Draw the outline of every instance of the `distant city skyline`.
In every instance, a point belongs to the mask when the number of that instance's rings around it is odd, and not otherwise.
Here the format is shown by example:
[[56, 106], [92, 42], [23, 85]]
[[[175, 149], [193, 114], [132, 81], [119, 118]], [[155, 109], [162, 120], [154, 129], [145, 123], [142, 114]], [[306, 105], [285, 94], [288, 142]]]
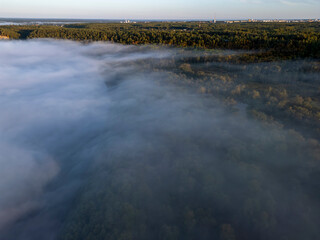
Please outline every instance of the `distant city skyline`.
[[199, 19], [212, 19], [215, 17], [218, 19], [246, 19], [250, 18], [257, 19], [311, 19], [320, 18], [320, 0], [228, 0], [161, 0], [163, 1], [156, 0], [152, 1], [148, 0], [120, 0], [116, 1], [100, 0], [57, 0], [48, 2], [39, 0], [1, 0], [0, 7], [0, 18], [76, 18], [99, 19], [175, 19]]

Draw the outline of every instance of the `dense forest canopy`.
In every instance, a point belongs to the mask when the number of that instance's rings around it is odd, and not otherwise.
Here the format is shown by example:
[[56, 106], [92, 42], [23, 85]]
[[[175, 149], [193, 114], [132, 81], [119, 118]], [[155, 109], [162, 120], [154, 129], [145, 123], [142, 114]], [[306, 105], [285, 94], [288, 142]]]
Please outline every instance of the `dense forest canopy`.
[[[185, 47], [180, 50], [189, 52], [194, 48], [198, 49], [198, 54], [191, 57], [183, 54], [171, 59], [157, 62], [141, 62], [145, 66], [154, 69], [166, 65], [173, 74], [183, 75], [189, 84], [203, 93], [219, 96], [223, 99], [232, 102], [239, 101], [248, 104], [251, 112], [255, 117], [269, 121], [276, 121], [287, 126], [291, 126], [318, 139], [320, 133], [319, 118], [320, 120], [319, 77], [320, 66], [318, 60], [320, 56], [320, 23], [215, 23], [207, 22], [151, 22], [149, 23], [88, 23], [68, 24], [56, 26], [52, 25], [4, 26], [0, 28], [2, 35], [7, 35], [14, 39], [49, 38], [66, 39], [84, 41], [110, 41], [115, 43], [144, 45], [146, 44]], [[209, 51], [216, 49], [242, 50], [236, 54], [216, 55]], [[249, 64], [259, 62], [274, 62], [271, 66], [255, 65], [255, 67]], [[281, 63], [281, 60], [297, 60], [294, 64]], [[272, 74], [276, 75], [276, 81], [270, 81]], [[309, 58], [308, 63], [298, 60]], [[302, 73], [311, 73], [312, 77], [306, 75]], [[243, 64], [238, 66], [233, 64]]]
[[214, 24], [210, 22], [153, 22], [149, 23], [94, 23], [68, 24], [57, 26], [39, 25], [41, 26], [4, 26], [0, 27], [0, 32], [15, 39], [38, 38], [52, 38], [91, 41], [110, 41], [118, 43], [131, 44], [163, 44], [184, 47], [192, 47], [208, 49], [233, 49], [256, 50], [265, 50], [272, 51], [273, 55], [287, 58], [304, 57], [320, 57], [320, 23], [232, 23], [234, 24], [220, 23]]
[[[51, 153], [62, 170], [46, 188], [43, 206], [18, 219], [16, 224], [3, 232], [8, 240], [40, 240], [49, 235], [61, 240], [213, 240], [274, 240], [313, 240], [319, 238], [320, 206], [320, 61], [320, 23], [237, 23], [231, 24], [204, 22], [153, 22], [123, 24], [117, 23], [86, 23], [55, 26], [0, 26], [1, 35], [28, 41], [6, 41], [8, 48], [0, 58], [0, 69], [6, 74], [9, 87], [15, 78], [28, 79], [33, 87], [4, 92], [0, 99], [9, 106], [0, 105], [5, 110], [12, 109], [14, 116], [20, 116], [19, 108], [38, 109], [26, 122], [21, 136], [46, 136], [41, 139], [32, 138], [32, 143]], [[73, 41], [31, 40], [34, 38], [76, 39], [79, 43]], [[19, 64], [12, 60], [10, 56], [19, 57]], [[91, 43], [94, 41], [109, 41], [114, 43]], [[11, 121], [9, 130], [17, 127]], [[14, 135], [19, 129], [8, 133]]]

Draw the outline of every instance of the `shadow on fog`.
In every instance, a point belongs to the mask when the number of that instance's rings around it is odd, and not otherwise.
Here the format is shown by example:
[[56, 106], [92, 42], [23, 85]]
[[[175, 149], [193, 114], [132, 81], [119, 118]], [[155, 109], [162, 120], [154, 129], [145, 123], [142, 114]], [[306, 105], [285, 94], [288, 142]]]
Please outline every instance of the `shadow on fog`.
[[1, 42], [0, 67], [0, 111], [0, 147], [2, 154], [0, 158], [2, 180], [0, 184], [0, 233], [8, 239], [168, 239], [313, 239], [318, 235], [319, 211], [318, 196], [319, 166], [314, 152], [319, 146], [302, 138], [297, 133], [249, 119], [244, 110], [232, 111], [216, 99], [203, 97], [167, 82], [172, 76], [165, 71], [147, 70], [138, 64], [142, 59], [169, 59], [176, 54], [175, 50], [125, 46], [98, 43], [85, 45], [66, 41], [35, 40]]

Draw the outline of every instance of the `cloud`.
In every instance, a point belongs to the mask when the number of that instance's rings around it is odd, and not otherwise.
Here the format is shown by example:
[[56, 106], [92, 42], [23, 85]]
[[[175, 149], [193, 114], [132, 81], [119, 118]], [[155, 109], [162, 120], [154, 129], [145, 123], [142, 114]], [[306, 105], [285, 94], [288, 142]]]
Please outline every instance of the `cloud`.
[[58, 173], [58, 168], [54, 161], [50, 157], [37, 152], [33, 152], [28, 149], [26, 150], [21, 147], [14, 146], [15, 144], [6, 142], [2, 140], [0, 143], [0, 148], [1, 154], [0, 161], [1, 167], [0, 172], [2, 180], [0, 186], [1, 195], [0, 202], [0, 230], [23, 215], [34, 209], [41, 204], [38, 198], [41, 194], [45, 185]]
[[[47, 40], [33, 40], [31, 41], [2, 41], [0, 53], [0, 109], [2, 113], [0, 117], [0, 152], [0, 174], [2, 178], [0, 185], [0, 234], [9, 236], [18, 232], [22, 239], [34, 239], [35, 235], [30, 233], [35, 225], [44, 225], [40, 235], [45, 234], [52, 232], [52, 238], [59, 222], [58, 217], [67, 209], [59, 206], [64, 204], [72, 198], [84, 179], [82, 173], [86, 172], [86, 168], [99, 152], [101, 144], [97, 143], [99, 137], [107, 128], [108, 110], [112, 101], [107, 93], [106, 79], [114, 77], [116, 73], [114, 69], [123, 62], [150, 57], [154, 53], [142, 49], [138, 52], [129, 47], [125, 47], [118, 45], [97, 43], [86, 45], [74, 42]], [[32, 220], [23, 221], [24, 217], [34, 213]], [[41, 209], [52, 209], [47, 213], [41, 213]], [[127, 68], [119, 66], [118, 71]], [[15, 224], [18, 220], [21, 225]], [[16, 231], [15, 227], [21, 230]]]
[[54, 42], [38, 41], [22, 42], [18, 41], [1, 42], [0, 73], [0, 109], [2, 113], [0, 119], [0, 149], [1, 153], [0, 162], [0, 174], [2, 178], [0, 185], [1, 196], [0, 201], [0, 231], [14, 221], [45, 204], [43, 196], [46, 187], [59, 173], [61, 162], [71, 155], [77, 146], [73, 146], [87, 134], [100, 128], [94, 125], [102, 122], [101, 109], [108, 100], [104, 95], [104, 86], [103, 79], [98, 77], [96, 73], [99, 66], [99, 62], [92, 60], [81, 52], [81, 46], [76, 43], [52, 41]]
[[[67, 41], [43, 40], [1, 41], [0, 60], [0, 167], [0, 235], [9, 240], [55, 240], [64, 228], [73, 238], [94, 226], [98, 232], [105, 227], [105, 217], [120, 204], [139, 204], [142, 209], [146, 208], [154, 224], [158, 224], [157, 214], [165, 218], [171, 212], [176, 218], [180, 211], [158, 211], [167, 204], [173, 209], [195, 207], [193, 200], [200, 199], [201, 207], [209, 211], [217, 206], [225, 219], [228, 213], [235, 213], [234, 217], [242, 219], [238, 228], [251, 229], [253, 222], [262, 216], [266, 223], [272, 223], [271, 218], [283, 224], [275, 225], [266, 231], [269, 235], [282, 233], [295, 239], [315, 233], [318, 207], [312, 194], [307, 194], [303, 186], [292, 182], [304, 176], [309, 176], [310, 170], [305, 168], [306, 161], [304, 141], [291, 132], [247, 118], [246, 105], [240, 104], [231, 109], [213, 97], [199, 95], [182, 84], [173, 84], [169, 79], [181, 83], [190, 81], [175, 68], [174, 74], [165, 70], [173, 67], [172, 59], [182, 63], [185, 56], [190, 57], [201, 53], [189, 52], [185, 55], [179, 51], [162, 48], [127, 46], [105, 43], [95, 43], [85, 44]], [[207, 66], [225, 81], [225, 73], [239, 71], [239, 75], [244, 74], [243, 66], [213, 62]], [[88, 225], [83, 219], [82, 210], [90, 218], [100, 223]], [[248, 67], [249, 74], [260, 79], [261, 73], [252, 74], [256, 66]], [[249, 188], [254, 192], [250, 199], [245, 198]], [[104, 214], [100, 214], [95, 207], [104, 208]], [[175, 199], [180, 203], [170, 206], [170, 201]], [[148, 69], [147, 64], [155, 65], [155, 70]], [[265, 75], [273, 80], [280, 76]], [[265, 218], [264, 209], [271, 215]], [[268, 63], [260, 68], [268, 69]], [[224, 221], [235, 221], [232, 217]], [[292, 172], [285, 169], [297, 169]], [[103, 197], [97, 198], [100, 193]]]

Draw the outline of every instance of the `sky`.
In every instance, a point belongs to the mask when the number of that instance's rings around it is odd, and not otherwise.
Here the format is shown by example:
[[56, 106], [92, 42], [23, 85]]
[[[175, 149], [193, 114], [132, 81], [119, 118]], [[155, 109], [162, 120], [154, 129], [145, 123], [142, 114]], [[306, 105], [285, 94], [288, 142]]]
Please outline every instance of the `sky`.
[[320, 18], [320, 0], [115, 0], [25, 0], [0, 0], [0, 18], [16, 17], [27, 18], [81, 18], [104, 19], [213, 19], [215, 15], [217, 19], [246, 19], [251, 18], [260, 19], [283, 18]]

